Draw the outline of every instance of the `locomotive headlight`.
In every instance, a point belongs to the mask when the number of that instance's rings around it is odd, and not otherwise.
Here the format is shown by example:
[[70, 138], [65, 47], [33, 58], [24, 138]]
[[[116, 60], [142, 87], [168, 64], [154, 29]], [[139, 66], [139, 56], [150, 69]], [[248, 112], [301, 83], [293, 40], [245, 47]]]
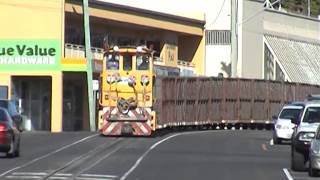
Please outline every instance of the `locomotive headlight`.
[[301, 134], [300, 132], [299, 139], [301, 141], [311, 141], [311, 138], [312, 140], [315, 136], [315, 133], [313, 132], [302, 132]]
[[122, 81], [121, 80], [120, 75], [121, 74], [117, 73], [113, 75], [115, 83], [116, 82]]
[[147, 85], [145, 84], [149, 83], [149, 77], [145, 75], [142, 75], [141, 78], [141, 82], [143, 85]]
[[128, 82], [129, 86], [134, 86], [136, 84], [136, 80], [135, 76], [131, 76], [128, 78]]
[[136, 49], [137, 52], [142, 52], [143, 50], [144, 49], [140, 46], [139, 45]]
[[114, 76], [108, 75], [107, 78], [107, 82], [110, 84], [112, 84], [115, 80]]

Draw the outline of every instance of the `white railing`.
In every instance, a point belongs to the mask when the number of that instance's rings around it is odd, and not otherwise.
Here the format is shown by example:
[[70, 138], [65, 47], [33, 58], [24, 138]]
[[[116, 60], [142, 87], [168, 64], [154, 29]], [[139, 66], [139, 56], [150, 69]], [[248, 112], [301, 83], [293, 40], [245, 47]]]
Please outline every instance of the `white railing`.
[[186, 67], [190, 67], [194, 68], [195, 66], [195, 64], [193, 63], [181, 60], [178, 60], [178, 65], [181, 66]]
[[[85, 47], [83, 45], [79, 45], [66, 43], [65, 46], [65, 57], [68, 58], [85, 58]], [[104, 52], [102, 48], [97, 48], [93, 47], [91, 48], [92, 54], [93, 59], [98, 60], [102, 60], [103, 58], [103, 52]]]

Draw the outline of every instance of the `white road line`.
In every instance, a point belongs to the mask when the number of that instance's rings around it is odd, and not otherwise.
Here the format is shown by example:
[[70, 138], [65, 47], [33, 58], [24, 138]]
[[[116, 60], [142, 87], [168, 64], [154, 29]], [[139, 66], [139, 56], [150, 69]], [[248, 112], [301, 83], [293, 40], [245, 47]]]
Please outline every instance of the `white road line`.
[[48, 173], [42, 172], [15, 172], [11, 174], [14, 175], [21, 175], [19, 176], [24, 175], [28, 175], [43, 176], [47, 174]]
[[107, 175], [93, 174], [80, 174], [80, 176], [85, 177], [96, 177], [111, 178], [116, 178], [119, 176], [111, 175]]
[[269, 143], [270, 143], [270, 146], [273, 146], [274, 144], [274, 142], [272, 138]]
[[97, 178], [83, 177], [77, 177], [74, 179], [79, 180], [112, 180], [114, 179], [104, 178]]
[[65, 146], [54, 151], [42, 156], [31, 161], [20, 166], [18, 166], [1, 174], [0, 173], [0, 177], [2, 177], [7, 174], [18, 169], [25, 167], [36, 162], [40, 160], [48, 157], [52, 155], [68, 148], [75, 145], [87, 140], [94, 137], [98, 136], [100, 134], [95, 134], [90, 136], [89, 136], [79, 140], [71, 144]]
[[143, 159], [147, 156], [149, 152], [155, 148], [160, 144], [174, 137], [182, 135], [197, 134], [208, 132], [216, 132], [214, 131], [202, 131], [200, 132], [191, 132], [181, 133], [175, 134], [164, 139], [156, 143], [149, 148], [135, 163], [120, 179], [121, 180], [125, 180], [139, 165]]
[[42, 177], [40, 176], [7, 176], [4, 178], [13, 179], [39, 179]]
[[290, 173], [289, 173], [288, 169], [284, 168], [283, 170], [288, 180], [294, 180]]
[[54, 177], [49, 177], [49, 179], [53, 179], [66, 180], [70, 178], [67, 177], [58, 177], [60, 176], [56, 177], [58, 176], [52, 176]]
[[55, 173], [57, 174], [54, 174], [54, 176], [67, 176], [68, 177], [73, 175], [71, 174], [59, 173]]

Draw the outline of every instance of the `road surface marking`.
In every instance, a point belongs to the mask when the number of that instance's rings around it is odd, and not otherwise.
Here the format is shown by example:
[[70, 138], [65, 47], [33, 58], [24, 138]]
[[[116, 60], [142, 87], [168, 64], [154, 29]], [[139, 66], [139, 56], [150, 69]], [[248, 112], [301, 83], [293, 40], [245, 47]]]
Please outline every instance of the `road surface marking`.
[[28, 176], [28, 175], [43, 176], [47, 174], [48, 173], [42, 172], [15, 172], [11, 174], [13, 175], [17, 175], [20, 176], [18, 175], [22, 176], [24, 175]]
[[39, 179], [42, 177], [40, 176], [7, 176], [4, 178], [13, 179]]
[[267, 151], [268, 150], [266, 144], [264, 142], [261, 146], [264, 151]]
[[80, 174], [80, 176], [85, 177], [97, 177], [112, 178], [116, 178], [119, 176], [111, 175], [107, 175], [93, 174]]
[[76, 177], [75, 180], [112, 180], [114, 179], [104, 178], [98, 178], [84, 177]]
[[0, 173], [0, 177], [2, 177], [7, 174], [18, 169], [25, 167], [36, 162], [40, 160], [48, 157], [54, 154], [64, 150], [82, 142], [94, 137], [98, 136], [100, 134], [93, 134], [95, 135], [88, 136], [73, 143], [65, 146], [54, 151], [42, 156], [31, 161], [20, 166], [18, 166], [1, 174]]
[[84, 172], [90, 169], [98, 164], [103, 160], [107, 158], [112, 155], [112, 154], [116, 152], [125, 146], [119, 146], [119, 147], [108, 153], [100, 159], [94, 163], [92, 164], [88, 167], [82, 170], [81, 172]]
[[66, 177], [54, 176], [53, 177], [49, 177], [48, 179], [52, 179], [57, 180], [57, 179], [62, 180], [67, 180], [70, 178]]
[[67, 176], [68, 177], [73, 175], [71, 174], [59, 173], [55, 173], [57, 174], [54, 174], [54, 176]]
[[120, 180], [124, 180], [138, 167], [141, 162], [148, 154], [148, 153], [162, 143], [168, 140], [177, 136], [184, 135], [194, 134], [198, 134], [208, 132], [218, 132], [216, 131], [202, 131], [200, 132], [192, 132], [180, 133], [172, 135], [166, 138], [161, 140], [153, 145], [142, 155], [128, 171], [120, 178]]
[[269, 143], [271, 147], [272, 146], [274, 145], [274, 142], [272, 138]]
[[289, 172], [285, 167], [283, 170], [288, 180], [294, 180], [290, 173]]

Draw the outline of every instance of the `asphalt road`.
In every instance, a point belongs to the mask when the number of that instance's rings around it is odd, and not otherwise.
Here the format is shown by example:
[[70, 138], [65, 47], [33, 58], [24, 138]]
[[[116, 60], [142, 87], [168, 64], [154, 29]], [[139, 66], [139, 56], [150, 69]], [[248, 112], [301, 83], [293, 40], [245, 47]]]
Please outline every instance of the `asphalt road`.
[[27, 133], [22, 133], [21, 157], [12, 159], [0, 155], [0, 179], [49, 179], [110, 180], [196, 180], [205, 179], [230, 180], [234, 179], [241, 180], [289, 180], [318, 179], [308, 177], [307, 172], [291, 172], [290, 167], [290, 145], [270, 145], [272, 131], [246, 130], [210, 130], [212, 131], [181, 132], [171, 133], [151, 138], [112, 137], [102, 137], [94, 133], [82, 132], [76, 132], [52, 134], [43, 132]]

